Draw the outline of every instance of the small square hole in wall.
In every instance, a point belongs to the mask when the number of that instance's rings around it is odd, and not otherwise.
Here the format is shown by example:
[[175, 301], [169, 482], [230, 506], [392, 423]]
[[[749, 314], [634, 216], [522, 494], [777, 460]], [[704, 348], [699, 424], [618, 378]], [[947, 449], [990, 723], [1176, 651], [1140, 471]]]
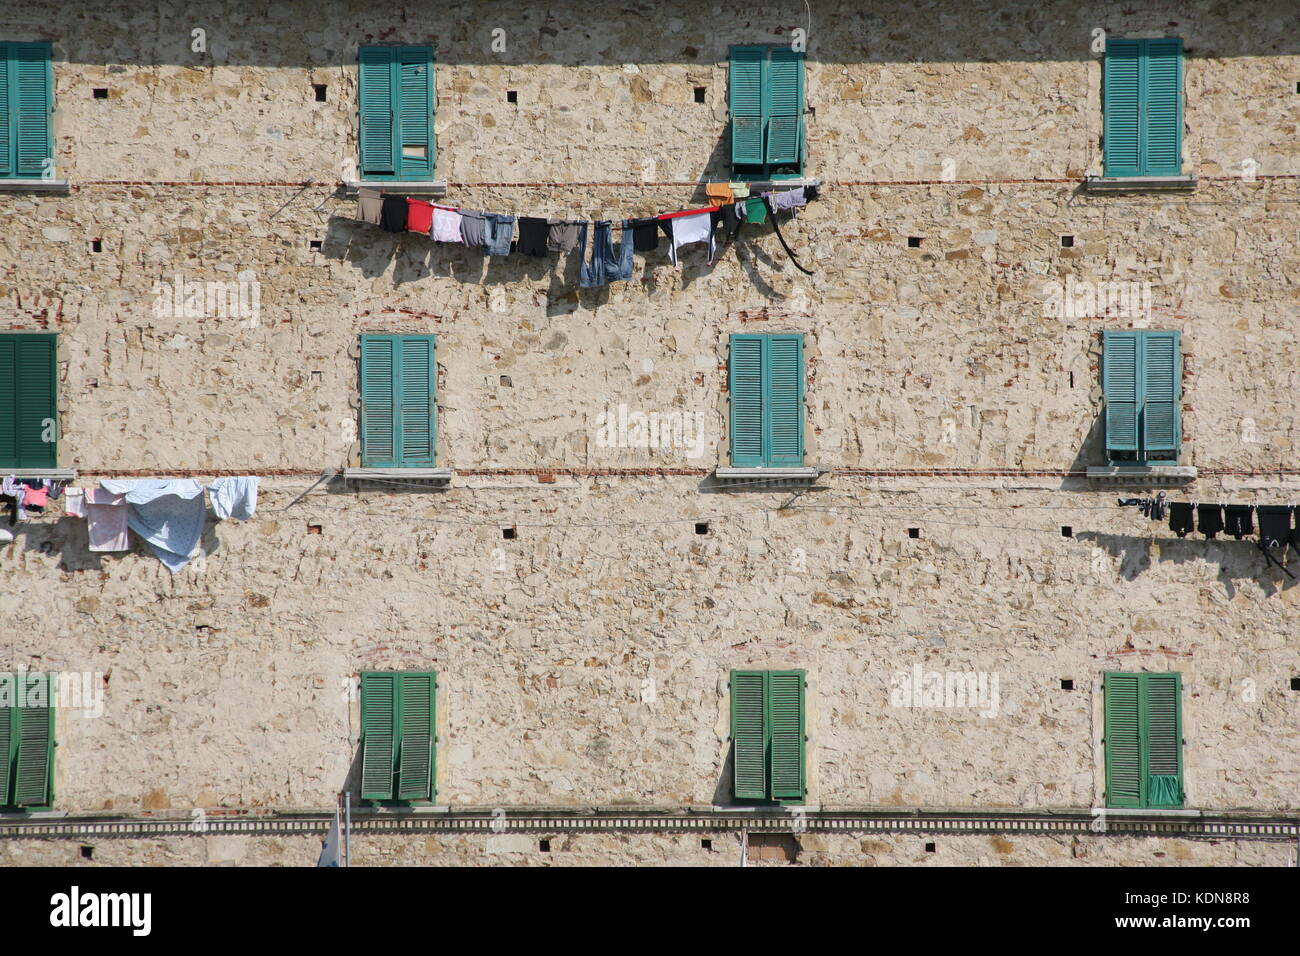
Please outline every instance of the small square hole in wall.
[[549, 853], [551, 848], [550, 841], [549, 839], [541, 839], [539, 842], [539, 851], [545, 853]]
[[920, 248], [922, 244], [922, 237], [916, 236], [909, 236], [907, 239], [907, 246], [910, 248]]
[[919, 539], [920, 535], [920, 528], [907, 528], [908, 538], [915, 539]]
[[933, 842], [927, 842], [925, 845], [925, 852], [930, 853], [936, 853], [936, 844]]
[[319, 524], [307, 524], [307, 534], [311, 535], [312, 534], [319, 535], [323, 533], [323, 526]]
[[317, 102], [326, 102], [327, 98], [327, 84], [313, 84], [314, 95]]
[[103, 251], [103, 244], [101, 239], [92, 239], [90, 242], [90, 249], [92, 253], [99, 253]]
[[517, 532], [514, 527], [502, 528], [502, 535], [504, 540], [515, 540]]
[[518, 92], [515, 90], [508, 90], [506, 94], [506, 99], [508, 103], [517, 104], [518, 100]]
[[712, 850], [712, 840], [709, 838], [701, 838], [701, 848], [705, 850]]
[[705, 103], [706, 91], [706, 87], [700, 86], [696, 86], [694, 89], [694, 103]]
[[1061, 526], [1061, 535], [1068, 538], [1073, 537], [1072, 526]]
[[90, 845], [82, 845], [80, 848], [80, 856], [84, 859], [93, 859], [94, 851], [94, 847]]
[[1069, 691], [1074, 689], [1074, 683], [1072, 679], [1060, 679], [1060, 688], [1063, 690]]
[[1064, 248], [1072, 248], [1074, 245], [1074, 235], [1062, 235], [1060, 238], [1060, 245]]
[[705, 535], [709, 533], [709, 522], [695, 522], [695, 533], [698, 535]]
[[317, 251], [321, 250], [322, 246], [322, 240], [311, 240], [309, 244], [312, 250]]
[[92, 93], [93, 98], [98, 99], [107, 99], [109, 95], [109, 92], [107, 88], [93, 88]]
[[1292, 677], [1290, 680], [1290, 689], [1293, 691], [1300, 691], [1300, 677]]
[[310, 374], [312, 383], [315, 384], [320, 384], [323, 378], [323, 372], [319, 370], [312, 370]]

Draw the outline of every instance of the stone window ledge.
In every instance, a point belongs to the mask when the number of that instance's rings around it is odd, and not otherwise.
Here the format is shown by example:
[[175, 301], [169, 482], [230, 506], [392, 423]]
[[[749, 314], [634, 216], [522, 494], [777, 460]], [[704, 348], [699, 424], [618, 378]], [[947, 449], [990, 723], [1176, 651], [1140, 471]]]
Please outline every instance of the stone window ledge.
[[787, 486], [809, 486], [822, 476], [829, 473], [828, 469], [815, 466], [793, 468], [760, 467], [754, 468], [720, 467], [715, 469], [713, 477], [720, 485], [753, 486], [757, 484]]
[[354, 485], [372, 485], [377, 489], [408, 490], [418, 487], [437, 489], [448, 488], [454, 476], [454, 471], [449, 468], [358, 468], [344, 468], [342, 475], [345, 487], [350, 489]]
[[36, 178], [26, 179], [16, 178], [12, 179], [0, 178], [0, 192], [47, 192], [63, 194], [69, 194], [71, 187], [69, 180], [48, 180]]
[[79, 475], [76, 469], [59, 469], [9, 468], [0, 466], [0, 476], [7, 476], [11, 475], [17, 478], [47, 479], [65, 481], [75, 480]]
[[349, 197], [355, 197], [362, 188], [374, 189], [394, 194], [439, 196], [447, 194], [447, 181], [406, 181], [344, 180], [345, 194]]
[[1197, 177], [1189, 176], [1155, 177], [1136, 176], [1130, 177], [1114, 177], [1088, 176], [1085, 181], [1085, 188], [1088, 192], [1103, 193], [1140, 192], [1194, 191], [1197, 185]]
[[1160, 465], [1158, 466], [1090, 466], [1087, 470], [1088, 479], [1106, 483], [1125, 484], [1138, 483], [1150, 485], [1177, 485], [1196, 480], [1198, 470], [1192, 466]]

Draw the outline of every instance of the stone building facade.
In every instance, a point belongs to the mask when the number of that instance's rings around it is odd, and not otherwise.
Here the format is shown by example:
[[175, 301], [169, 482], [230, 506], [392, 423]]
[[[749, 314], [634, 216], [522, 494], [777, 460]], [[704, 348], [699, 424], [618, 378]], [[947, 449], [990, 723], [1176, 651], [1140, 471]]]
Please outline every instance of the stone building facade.
[[[234, 3], [118, 4], [92, 10], [38, 0], [0, 13], [0, 43], [50, 43], [53, 164], [40, 182], [0, 182], [0, 332], [57, 334], [57, 465], [86, 487], [106, 478], [260, 476], [259, 512], [248, 522], [208, 522], [198, 557], [174, 576], [139, 542], [126, 554], [89, 552], [86, 523], [51, 507], [0, 546], [0, 670], [91, 673], [103, 715], [56, 709], [51, 806], [0, 816], [0, 863], [82, 863], [91, 838], [41, 838], [20, 827], [60, 819], [188, 820], [328, 809], [348, 789], [359, 819], [614, 807], [673, 812], [734, 810], [730, 674], [736, 669], [804, 672], [805, 798], [745, 812], [805, 815], [792, 829], [799, 863], [1293, 863], [1300, 774], [1299, 586], [1249, 539], [1177, 537], [1116, 497], [1279, 505], [1299, 502], [1300, 60], [1292, 4], [951, 2], [783, 5], [281, 2], [253, 13]], [[496, 257], [358, 221], [358, 49], [376, 44], [432, 47], [438, 202], [517, 215], [615, 221], [707, 205], [704, 183], [730, 180], [729, 48], [804, 43], [805, 169], [820, 196], [779, 227], [810, 276], [793, 266], [769, 222], [746, 229], [708, 265], [700, 246], [636, 256], [632, 280], [580, 289], [578, 255]], [[819, 832], [819, 815], [839, 811], [1083, 814], [1106, 805], [1105, 673], [1180, 674], [1182, 809], [1145, 819], [1185, 821], [1200, 813], [1280, 822], [1277, 840], [1208, 840], [1189, 835]], [[632, 831], [583, 834], [556, 822], [544, 856], [536, 832], [357, 833], [356, 863], [736, 863], [741, 836]], [[450, 480], [344, 480], [359, 467], [359, 341], [362, 334], [436, 335], [436, 462]], [[1103, 47], [1106, 38], [1182, 38], [1180, 176], [1119, 190], [1103, 181]], [[802, 333], [805, 368], [803, 459], [816, 480], [730, 480], [730, 335]], [[1177, 463], [1107, 479], [1101, 333], [1129, 328], [1181, 332], [1181, 448]], [[436, 671], [435, 794], [430, 807], [360, 807], [360, 673]], [[103, 842], [94, 862], [311, 864], [318, 836], [217, 835], [202, 830]], [[698, 439], [660, 448], [620, 447], [601, 432], [620, 408], [699, 423]], [[179, 284], [233, 283], [257, 308], [225, 317], [157, 307]], [[1086, 284], [1130, 283], [1147, 302], [1134, 314], [1078, 314], [1051, 299]], [[978, 675], [990, 693], [974, 707], [899, 698], [914, 676]]]

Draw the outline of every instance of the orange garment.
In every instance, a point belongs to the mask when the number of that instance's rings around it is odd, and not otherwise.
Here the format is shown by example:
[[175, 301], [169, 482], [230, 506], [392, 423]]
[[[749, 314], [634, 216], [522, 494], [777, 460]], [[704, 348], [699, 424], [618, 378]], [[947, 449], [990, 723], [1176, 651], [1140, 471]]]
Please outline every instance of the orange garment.
[[729, 183], [724, 182], [722, 183], [706, 183], [706, 195], [713, 201], [715, 205], [726, 205], [734, 202], [734, 194]]

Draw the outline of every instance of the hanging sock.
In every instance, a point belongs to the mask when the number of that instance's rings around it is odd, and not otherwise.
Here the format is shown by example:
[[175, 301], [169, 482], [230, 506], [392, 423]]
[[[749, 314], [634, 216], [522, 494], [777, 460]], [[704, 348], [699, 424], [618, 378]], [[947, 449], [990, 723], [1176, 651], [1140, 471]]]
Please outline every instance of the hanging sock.
[[1207, 539], [1214, 539], [1216, 535], [1224, 530], [1223, 510], [1220, 505], [1199, 504], [1197, 508], [1197, 526], [1200, 531]]
[[1193, 530], [1193, 509], [1191, 503], [1181, 502], [1169, 504], [1169, 526], [1180, 538], [1184, 537]]
[[1225, 509], [1226, 513], [1226, 531], [1239, 541], [1253, 533], [1253, 525], [1252, 518], [1253, 506], [1228, 504]]

